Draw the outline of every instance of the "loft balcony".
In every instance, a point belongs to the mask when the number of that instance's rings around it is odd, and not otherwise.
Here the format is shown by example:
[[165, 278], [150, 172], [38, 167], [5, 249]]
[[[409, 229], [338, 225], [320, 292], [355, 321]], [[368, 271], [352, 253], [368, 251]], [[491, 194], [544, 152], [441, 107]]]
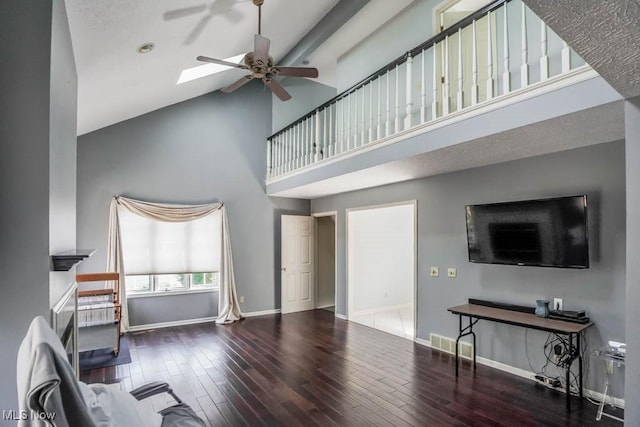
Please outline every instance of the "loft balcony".
[[268, 195], [295, 197], [315, 197], [411, 179], [471, 167], [615, 140], [620, 130], [621, 97], [562, 40], [519, 0], [498, 0], [456, 23], [297, 120], [268, 138], [266, 186]]

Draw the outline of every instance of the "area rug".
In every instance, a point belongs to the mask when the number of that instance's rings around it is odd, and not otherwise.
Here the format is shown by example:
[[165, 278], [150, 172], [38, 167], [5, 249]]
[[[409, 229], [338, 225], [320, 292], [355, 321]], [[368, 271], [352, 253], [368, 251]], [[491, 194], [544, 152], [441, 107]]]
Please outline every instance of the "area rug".
[[113, 353], [113, 348], [108, 348], [79, 352], [79, 362], [80, 370], [84, 371], [93, 369], [109, 367], [124, 364], [131, 363], [131, 358], [128, 344], [127, 337], [123, 336], [120, 341], [120, 350], [117, 358]]

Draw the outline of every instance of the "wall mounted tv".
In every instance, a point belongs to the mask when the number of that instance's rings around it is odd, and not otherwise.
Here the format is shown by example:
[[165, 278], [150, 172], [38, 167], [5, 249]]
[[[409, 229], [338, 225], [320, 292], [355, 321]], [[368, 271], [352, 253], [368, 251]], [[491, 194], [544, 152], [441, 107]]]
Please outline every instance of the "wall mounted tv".
[[587, 222], [587, 195], [577, 196], [466, 206], [466, 221], [469, 261], [475, 263], [501, 264], [569, 268], [589, 268], [589, 260]]

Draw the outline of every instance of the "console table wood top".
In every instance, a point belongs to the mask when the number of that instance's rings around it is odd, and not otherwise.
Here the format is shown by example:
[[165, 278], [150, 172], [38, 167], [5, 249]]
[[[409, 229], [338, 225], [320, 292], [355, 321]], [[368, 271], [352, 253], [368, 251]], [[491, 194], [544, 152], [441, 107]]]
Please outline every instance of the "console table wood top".
[[464, 304], [446, 309], [455, 314], [502, 323], [561, 334], [569, 334], [580, 333], [593, 325], [593, 322], [583, 324], [566, 321], [538, 317], [534, 314], [472, 304]]

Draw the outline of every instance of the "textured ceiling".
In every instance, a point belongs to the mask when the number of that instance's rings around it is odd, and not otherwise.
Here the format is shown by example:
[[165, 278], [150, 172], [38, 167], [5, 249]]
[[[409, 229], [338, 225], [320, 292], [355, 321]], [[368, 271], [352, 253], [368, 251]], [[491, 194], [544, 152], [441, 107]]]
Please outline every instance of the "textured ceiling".
[[611, 0], [607, 1], [583, 0], [522, 0], [611, 85], [622, 95], [627, 98], [640, 95], [640, 2], [636, 0]]
[[431, 176], [470, 168], [488, 165], [608, 142], [624, 139], [624, 113], [622, 101], [608, 104], [515, 129], [465, 143], [426, 153], [404, 160], [396, 161], [276, 193], [269, 193], [270, 196], [275, 196], [312, 199], [339, 193]]

